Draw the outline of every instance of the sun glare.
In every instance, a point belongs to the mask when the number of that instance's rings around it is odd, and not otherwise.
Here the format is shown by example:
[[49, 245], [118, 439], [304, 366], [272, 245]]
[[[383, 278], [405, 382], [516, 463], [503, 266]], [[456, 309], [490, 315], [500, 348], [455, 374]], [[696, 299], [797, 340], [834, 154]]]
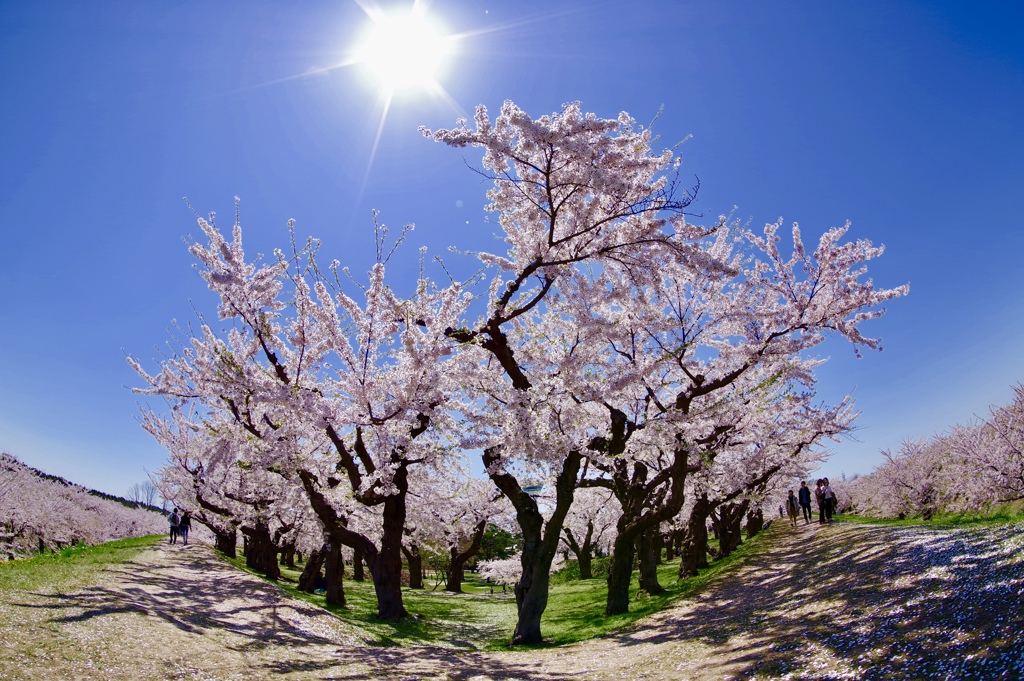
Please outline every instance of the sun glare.
[[419, 11], [400, 16], [382, 16], [374, 19], [374, 26], [359, 51], [359, 59], [385, 88], [392, 91], [413, 88], [428, 88], [434, 85], [436, 73], [451, 50], [451, 39], [444, 37]]

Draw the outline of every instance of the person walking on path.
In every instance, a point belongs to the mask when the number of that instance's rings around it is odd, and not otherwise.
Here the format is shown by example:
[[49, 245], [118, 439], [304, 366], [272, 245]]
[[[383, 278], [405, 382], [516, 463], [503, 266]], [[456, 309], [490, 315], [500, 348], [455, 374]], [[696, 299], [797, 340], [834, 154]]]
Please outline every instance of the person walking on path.
[[790, 489], [786, 505], [789, 518], [792, 526], [796, 527], [798, 514], [798, 501], [792, 490]]
[[823, 481], [824, 485], [823, 492], [825, 507], [825, 519], [828, 524], [833, 522], [832, 518], [836, 503], [836, 496], [829, 483], [829, 481], [826, 477]]
[[812, 515], [811, 506], [811, 494], [810, 490], [807, 486], [806, 481], [801, 481], [801, 486], [798, 493], [799, 504], [801, 508], [805, 524], [810, 524]]
[[172, 512], [167, 518], [170, 526], [170, 543], [175, 544], [178, 537], [180, 524], [180, 518], [178, 514], [178, 509], [175, 507]]
[[823, 487], [824, 483], [822, 479], [818, 479], [816, 482], [815, 497], [818, 508], [819, 516], [819, 523], [824, 524], [825, 522], [825, 500]]
[[179, 526], [179, 534], [184, 545], [188, 545], [188, 538], [191, 527], [191, 517], [189, 511], [184, 511], [180, 517]]

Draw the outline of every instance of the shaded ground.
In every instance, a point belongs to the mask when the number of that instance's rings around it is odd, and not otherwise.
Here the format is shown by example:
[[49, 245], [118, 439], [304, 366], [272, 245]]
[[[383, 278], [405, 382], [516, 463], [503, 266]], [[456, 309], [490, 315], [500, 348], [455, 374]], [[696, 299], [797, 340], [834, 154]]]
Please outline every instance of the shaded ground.
[[705, 591], [617, 635], [556, 649], [471, 654], [438, 647], [374, 647], [363, 644], [359, 631], [305, 603], [286, 598], [277, 588], [219, 562], [205, 546], [159, 547], [109, 571], [93, 586], [71, 593], [6, 593], [0, 607], [0, 679], [362, 679], [367, 678], [484, 681], [488, 679], [676, 679], [771, 678], [814, 679], [1024, 678], [1024, 650], [1016, 641], [1024, 636], [1024, 527], [1015, 524], [963, 530], [853, 525], [772, 528], [777, 535], [745, 565]]

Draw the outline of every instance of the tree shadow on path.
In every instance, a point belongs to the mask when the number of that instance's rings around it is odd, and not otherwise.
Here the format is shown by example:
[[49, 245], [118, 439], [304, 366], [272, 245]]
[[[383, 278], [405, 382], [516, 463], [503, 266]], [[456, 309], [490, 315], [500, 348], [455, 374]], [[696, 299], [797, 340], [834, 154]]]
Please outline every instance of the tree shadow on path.
[[1024, 654], [1017, 642], [1024, 631], [1024, 550], [1018, 525], [965, 530], [837, 524], [821, 527], [815, 525], [789, 530], [742, 568], [687, 604], [644, 622], [643, 628], [611, 637], [624, 648], [643, 644], [668, 646], [683, 640], [700, 642], [728, 659], [722, 662], [735, 678], [760, 677], [885, 679], [954, 678], [1021, 678], [1024, 674]]
[[[712, 584], [704, 592], [615, 635], [556, 649], [494, 653], [468, 652], [439, 647], [383, 647], [367, 644], [365, 633], [314, 606], [292, 598], [273, 585], [219, 561], [208, 547], [161, 547], [108, 571], [106, 580], [73, 594], [36, 594], [20, 607], [35, 610], [57, 625], [86, 627], [135, 615], [147, 618], [136, 630], [150, 630], [153, 642], [169, 631], [196, 654], [198, 665], [212, 658], [235, 679], [448, 679], [452, 681], [642, 678], [652, 679], [767, 678], [823, 679], [1024, 678], [1024, 654], [1016, 643], [1024, 631], [1024, 546], [1020, 525], [965, 529], [839, 525], [773, 529], [771, 541], [751, 555], [743, 567]], [[141, 645], [137, 654], [155, 659], [167, 653]]]

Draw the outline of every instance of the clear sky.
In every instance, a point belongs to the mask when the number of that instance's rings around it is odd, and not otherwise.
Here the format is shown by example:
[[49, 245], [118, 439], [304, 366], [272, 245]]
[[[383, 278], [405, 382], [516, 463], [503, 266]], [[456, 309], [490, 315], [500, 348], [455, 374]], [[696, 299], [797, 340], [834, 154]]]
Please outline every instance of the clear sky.
[[684, 170], [702, 182], [696, 209], [713, 218], [729, 211], [757, 226], [773, 220], [799, 221], [808, 240], [830, 226], [852, 220], [852, 235], [886, 244], [888, 251], [870, 269], [878, 285], [911, 284], [911, 293], [865, 330], [883, 337], [885, 350], [858, 361], [842, 343], [829, 343], [819, 392], [831, 401], [852, 390], [862, 413], [858, 441], [840, 444], [825, 473], [866, 473], [880, 461], [879, 449], [944, 429], [1009, 399], [1011, 385], [1024, 380], [1024, 229], [1024, 10], [1014, 2], [655, 2], [436, 0], [428, 13], [446, 32], [463, 36], [438, 79], [448, 98], [409, 91], [394, 97], [371, 162], [383, 104], [380, 89], [362, 66], [340, 67], [371, 22], [354, 2], [0, 2], [0, 321], [0, 447], [36, 467], [117, 495], [161, 465], [164, 454], [136, 422], [138, 380], [123, 358], [128, 351], [154, 368], [172, 320], [187, 323], [213, 305], [182, 240], [198, 230], [183, 196], [201, 213], [217, 211], [226, 227], [233, 219], [233, 196], [240, 196], [249, 251], [266, 252], [287, 243], [286, 220], [295, 218], [299, 234], [321, 237], [324, 253], [363, 273], [373, 260], [372, 208], [392, 227], [417, 223], [403, 256], [412, 269], [420, 244], [443, 256], [447, 245], [491, 248], [493, 227], [483, 223], [486, 183], [465, 166], [479, 164], [479, 153], [449, 149], [421, 138], [416, 126], [449, 127], [481, 102], [495, 110], [509, 98], [537, 117], [573, 100], [605, 118], [626, 110], [645, 123], [665, 107], [654, 128], [667, 146], [692, 136], [682, 148]]

